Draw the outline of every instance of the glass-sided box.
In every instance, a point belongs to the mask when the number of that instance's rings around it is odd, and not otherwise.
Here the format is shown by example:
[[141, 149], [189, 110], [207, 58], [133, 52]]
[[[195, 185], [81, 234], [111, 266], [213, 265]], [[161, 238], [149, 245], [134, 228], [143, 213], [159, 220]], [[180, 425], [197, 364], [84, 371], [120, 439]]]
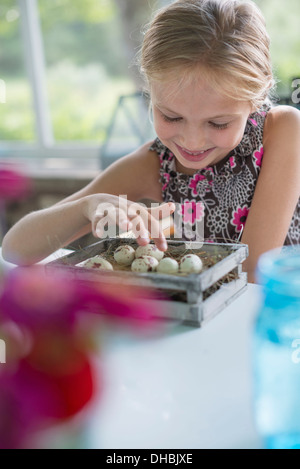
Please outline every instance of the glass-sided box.
[[[243, 244], [211, 243], [205, 243], [178, 241], [168, 241], [168, 249], [164, 255], [178, 260], [184, 255], [193, 253], [199, 256], [203, 263], [203, 269], [199, 274], [179, 275], [162, 274], [157, 272], [141, 273], [133, 273], [129, 267], [121, 267], [114, 261], [113, 252], [121, 245], [130, 245], [135, 249], [139, 246], [134, 238], [108, 238], [55, 260], [47, 264], [45, 268], [58, 267], [66, 269], [74, 276], [84, 281], [95, 280], [95, 275], [99, 277], [99, 281], [116, 285], [116, 293], [120, 281], [135, 286], [141, 286], [146, 292], [148, 288], [153, 293], [158, 293], [160, 299], [150, 299], [153, 305], [153, 312], [159, 317], [176, 320], [188, 325], [199, 327], [220, 312], [239, 295], [243, 292], [247, 285], [247, 274], [242, 272], [242, 264], [248, 255], [248, 246]], [[90, 269], [83, 266], [85, 261], [97, 255], [100, 255], [111, 262], [115, 271], [107, 271]]]

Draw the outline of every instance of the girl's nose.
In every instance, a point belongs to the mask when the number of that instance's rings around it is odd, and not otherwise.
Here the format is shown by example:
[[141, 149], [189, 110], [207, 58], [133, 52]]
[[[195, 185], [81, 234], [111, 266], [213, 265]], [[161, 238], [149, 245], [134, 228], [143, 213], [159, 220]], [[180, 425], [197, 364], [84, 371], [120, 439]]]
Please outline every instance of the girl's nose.
[[202, 127], [198, 126], [194, 126], [190, 125], [185, 127], [183, 134], [182, 146], [186, 149], [192, 152], [195, 152], [200, 151], [206, 148], [207, 144], [207, 140], [204, 129]]

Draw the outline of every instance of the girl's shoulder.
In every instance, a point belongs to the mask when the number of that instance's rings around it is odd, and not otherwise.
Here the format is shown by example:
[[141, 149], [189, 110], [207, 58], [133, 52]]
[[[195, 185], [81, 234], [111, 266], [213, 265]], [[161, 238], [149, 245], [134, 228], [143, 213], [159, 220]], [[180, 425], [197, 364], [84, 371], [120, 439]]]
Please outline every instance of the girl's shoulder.
[[283, 119], [281, 118], [287, 119], [285, 118], [294, 119], [299, 119], [300, 114], [300, 110], [293, 106], [287, 105], [276, 105], [278, 106], [274, 106], [269, 110], [267, 118], [271, 116], [275, 119]]
[[285, 105], [278, 105], [271, 108], [268, 113], [266, 117], [264, 129], [264, 140], [268, 140], [270, 138], [287, 138], [292, 137], [294, 132], [299, 132], [300, 128], [300, 111], [296, 107]]
[[279, 105], [270, 110], [266, 118], [263, 137], [264, 155], [264, 160], [269, 160], [273, 164], [275, 163], [282, 168], [283, 166], [292, 168], [293, 166], [298, 175], [298, 170], [300, 158], [300, 111], [293, 106]]

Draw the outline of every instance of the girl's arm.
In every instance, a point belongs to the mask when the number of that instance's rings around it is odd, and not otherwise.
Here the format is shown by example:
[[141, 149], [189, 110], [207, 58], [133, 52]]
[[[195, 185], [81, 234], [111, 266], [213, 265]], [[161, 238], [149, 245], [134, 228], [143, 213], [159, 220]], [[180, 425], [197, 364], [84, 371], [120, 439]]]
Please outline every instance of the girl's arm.
[[[92, 231], [95, 236], [99, 235], [99, 221], [104, 204], [109, 204], [111, 214], [111, 206], [117, 213], [120, 202], [119, 195], [125, 195], [129, 201], [135, 202], [143, 198], [150, 198], [162, 202], [159, 178], [159, 160], [156, 154], [148, 150], [150, 144], [146, 144], [135, 152], [122, 158], [112, 165], [81, 190], [69, 197], [49, 208], [28, 214], [14, 225], [3, 239], [2, 250], [4, 259], [19, 265], [30, 265], [43, 259], [59, 248], [65, 246], [72, 241]], [[161, 248], [164, 238], [160, 231], [159, 238], [154, 242]]]
[[283, 246], [300, 194], [300, 112], [295, 108], [287, 106], [278, 106], [270, 111], [266, 119], [263, 139], [264, 151], [261, 170], [257, 183], [253, 199], [241, 241], [249, 245], [249, 256], [244, 264], [244, 268], [248, 273], [249, 282], [255, 282], [255, 271], [258, 259], [263, 252]]

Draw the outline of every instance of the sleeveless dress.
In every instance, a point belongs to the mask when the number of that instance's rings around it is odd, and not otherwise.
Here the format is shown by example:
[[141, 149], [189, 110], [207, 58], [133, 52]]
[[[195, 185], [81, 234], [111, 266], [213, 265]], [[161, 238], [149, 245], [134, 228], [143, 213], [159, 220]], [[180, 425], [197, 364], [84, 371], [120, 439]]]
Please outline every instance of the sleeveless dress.
[[[263, 132], [266, 115], [271, 108], [270, 104], [264, 104], [260, 110], [250, 115], [247, 121], [243, 137], [239, 145], [234, 149], [221, 161], [216, 164], [199, 170], [192, 176], [181, 173], [176, 170], [176, 159], [173, 153], [157, 138], [149, 149], [156, 152], [160, 159], [160, 182], [162, 186], [162, 196], [164, 202], [172, 202], [176, 204], [176, 210], [174, 214], [175, 237], [186, 240], [199, 240], [199, 232], [201, 233], [200, 240], [208, 242], [226, 242], [230, 243], [239, 241], [249, 212], [260, 170], [264, 152], [263, 145]], [[300, 244], [300, 197], [299, 199], [284, 244], [291, 245]]]

